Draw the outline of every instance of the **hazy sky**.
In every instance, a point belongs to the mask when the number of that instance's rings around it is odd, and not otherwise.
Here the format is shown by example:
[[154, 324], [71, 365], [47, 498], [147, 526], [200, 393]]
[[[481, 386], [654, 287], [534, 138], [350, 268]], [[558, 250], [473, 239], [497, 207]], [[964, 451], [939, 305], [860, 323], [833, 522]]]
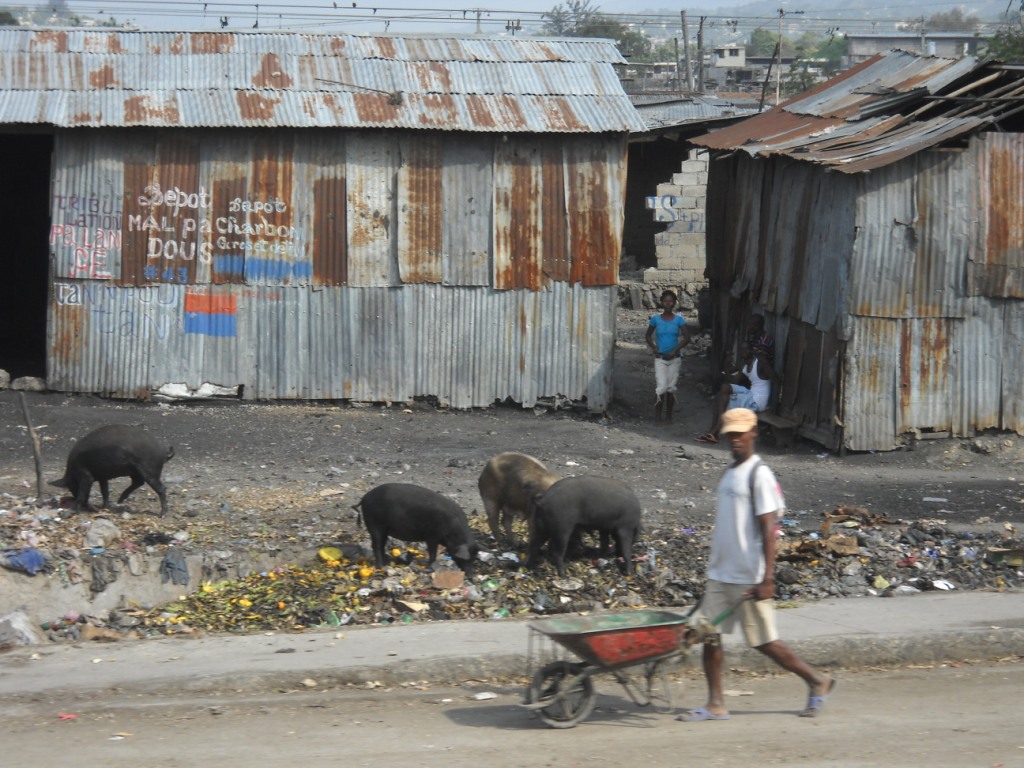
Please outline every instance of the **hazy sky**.
[[[541, 15], [559, 4], [553, 0], [387, 0], [381, 3], [346, 0], [276, 0], [266, 2], [175, 0], [30, 0], [28, 6], [40, 9], [61, 6], [78, 15], [105, 20], [113, 17], [119, 22], [133, 24], [145, 29], [170, 30], [220, 29], [226, 19], [226, 29], [245, 29], [371, 33], [396, 32], [443, 32], [470, 34], [477, 32], [479, 11], [479, 31], [486, 34], [512, 34], [507, 27], [517, 21], [523, 29], [539, 27], [543, 20]], [[601, 8], [600, 2], [591, 5]]]

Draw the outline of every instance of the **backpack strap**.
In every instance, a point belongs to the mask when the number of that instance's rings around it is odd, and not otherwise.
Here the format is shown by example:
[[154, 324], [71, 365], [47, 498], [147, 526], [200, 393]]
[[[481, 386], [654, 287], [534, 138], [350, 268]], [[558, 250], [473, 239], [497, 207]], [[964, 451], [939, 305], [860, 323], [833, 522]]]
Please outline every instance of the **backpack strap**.
[[756, 474], [758, 469], [764, 464], [759, 458], [751, 469], [749, 476], [749, 491], [752, 511], [755, 518], [757, 517], [757, 507], [755, 489]]

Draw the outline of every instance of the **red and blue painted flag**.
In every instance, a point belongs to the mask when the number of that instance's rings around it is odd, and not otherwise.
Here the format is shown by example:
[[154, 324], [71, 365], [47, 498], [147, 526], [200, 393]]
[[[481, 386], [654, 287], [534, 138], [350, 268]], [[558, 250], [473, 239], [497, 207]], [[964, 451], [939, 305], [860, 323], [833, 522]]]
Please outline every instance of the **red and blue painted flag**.
[[219, 296], [186, 292], [184, 306], [184, 330], [186, 334], [197, 334], [218, 337], [235, 337], [237, 329], [236, 320], [236, 297], [227, 295]]

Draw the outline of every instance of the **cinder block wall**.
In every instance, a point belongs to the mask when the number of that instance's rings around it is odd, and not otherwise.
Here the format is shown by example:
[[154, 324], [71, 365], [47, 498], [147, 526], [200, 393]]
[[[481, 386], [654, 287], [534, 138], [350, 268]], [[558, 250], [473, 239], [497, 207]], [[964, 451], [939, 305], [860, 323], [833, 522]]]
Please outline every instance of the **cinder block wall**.
[[668, 222], [668, 228], [655, 236], [657, 267], [644, 270], [644, 283], [656, 285], [661, 289], [670, 288], [679, 292], [682, 306], [694, 306], [701, 289], [707, 286], [705, 275], [706, 244], [705, 209], [709, 157], [707, 151], [691, 150], [687, 159], [682, 162], [679, 172], [673, 174], [670, 183], [658, 184], [655, 196], [646, 197], [646, 207], [652, 211], [655, 221]]

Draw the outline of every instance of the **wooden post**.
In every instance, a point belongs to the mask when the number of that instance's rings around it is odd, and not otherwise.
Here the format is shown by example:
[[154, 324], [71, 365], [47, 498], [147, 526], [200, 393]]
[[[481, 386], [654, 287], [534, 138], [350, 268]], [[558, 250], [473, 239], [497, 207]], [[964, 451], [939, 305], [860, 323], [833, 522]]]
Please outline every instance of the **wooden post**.
[[23, 414], [28, 431], [32, 441], [37, 483], [36, 495], [37, 499], [37, 505], [41, 505], [44, 495], [44, 486], [42, 470], [42, 463], [40, 441], [39, 437], [33, 426], [25, 397], [23, 392], [19, 392], [20, 400]]

